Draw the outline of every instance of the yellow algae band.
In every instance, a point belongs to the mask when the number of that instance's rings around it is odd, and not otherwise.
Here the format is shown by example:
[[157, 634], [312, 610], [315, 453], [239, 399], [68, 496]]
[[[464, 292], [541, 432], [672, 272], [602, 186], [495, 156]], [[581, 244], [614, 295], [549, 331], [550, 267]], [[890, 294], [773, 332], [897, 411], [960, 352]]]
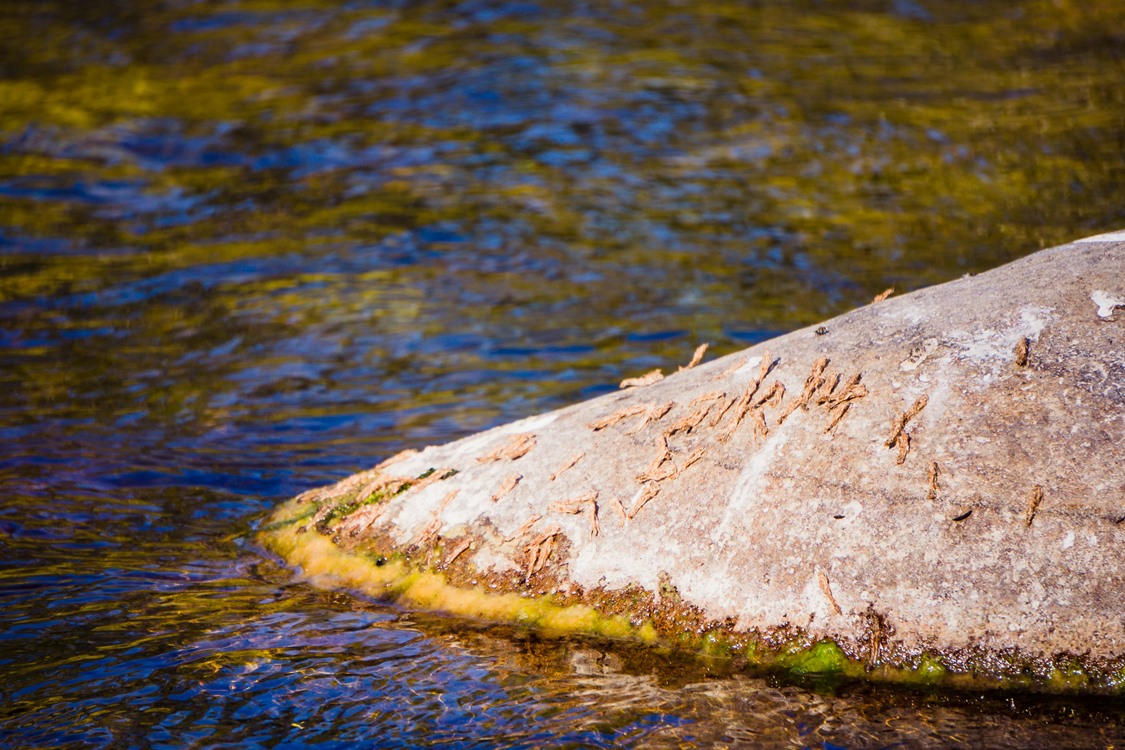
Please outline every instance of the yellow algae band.
[[[379, 599], [388, 599], [421, 609], [486, 620], [530, 625], [545, 633], [557, 635], [590, 635], [668, 645], [650, 621], [634, 626], [625, 615], [609, 616], [586, 604], [560, 605], [549, 595], [534, 597], [461, 588], [448, 583], [443, 575], [418, 569], [400, 559], [384, 559], [342, 550], [328, 536], [304, 528], [301, 522], [311, 517], [315, 507], [292, 500], [278, 507], [259, 532], [260, 544], [282, 557], [289, 566], [301, 569], [311, 582], [329, 588], [350, 590]], [[1088, 677], [1077, 665], [1065, 672], [1054, 669], [1045, 682], [1025, 675], [1022, 679], [956, 672], [947, 669], [940, 656], [924, 652], [913, 664], [898, 667], [885, 664], [873, 667], [849, 656], [833, 640], [799, 641], [787, 647], [771, 648], [755, 642], [733, 645], [716, 632], [702, 636], [683, 633], [675, 642], [679, 647], [711, 657], [728, 658], [739, 657], [758, 667], [780, 669], [799, 676], [822, 675], [925, 687], [942, 686], [960, 689], [1005, 688], [1043, 690], [1065, 694], [1087, 688]], [[1110, 693], [1125, 692], [1125, 669], [1107, 684]]]
[[393, 559], [377, 563], [369, 556], [343, 551], [327, 537], [312, 530], [301, 533], [300, 521], [311, 514], [293, 500], [279, 507], [260, 532], [259, 541], [294, 567], [299, 567], [309, 579], [333, 588], [349, 589], [375, 598], [390, 599], [420, 608], [480, 619], [532, 625], [548, 633], [560, 634], [589, 634], [654, 643], [657, 639], [655, 630], [649, 622], [636, 627], [624, 616], [606, 616], [586, 604], [562, 606], [554, 602], [551, 596], [527, 597], [512, 593], [494, 593], [461, 588], [447, 583], [443, 575], [416, 569], [401, 560]]

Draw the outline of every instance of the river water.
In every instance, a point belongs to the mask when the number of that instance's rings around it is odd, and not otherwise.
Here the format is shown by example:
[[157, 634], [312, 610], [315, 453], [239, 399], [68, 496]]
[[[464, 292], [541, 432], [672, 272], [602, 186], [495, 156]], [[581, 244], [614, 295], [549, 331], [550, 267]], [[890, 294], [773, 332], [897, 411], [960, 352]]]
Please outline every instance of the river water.
[[1049, 700], [1030, 696], [932, 693], [788, 680], [626, 644], [542, 639], [522, 630], [420, 613], [312, 587], [251, 544], [255, 523], [279, 500], [370, 466], [399, 450], [440, 442], [599, 394], [627, 375], [681, 363], [705, 340], [719, 355], [860, 305], [888, 286], [901, 292], [994, 266], [1028, 251], [1125, 225], [1125, 13], [1120, 3], [924, 0], [673, 2], [194, 0], [6, 1], [0, 8], [0, 747], [890, 747], [1104, 747], [1125, 742], [1122, 701]]

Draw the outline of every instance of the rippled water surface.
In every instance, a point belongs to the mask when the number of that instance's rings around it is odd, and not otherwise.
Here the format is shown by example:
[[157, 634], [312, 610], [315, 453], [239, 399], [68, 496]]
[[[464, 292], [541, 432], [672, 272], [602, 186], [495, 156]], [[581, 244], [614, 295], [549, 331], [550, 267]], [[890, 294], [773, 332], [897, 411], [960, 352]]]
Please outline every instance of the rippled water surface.
[[1042, 246], [1125, 226], [1125, 7], [1113, 2], [862, 0], [858, 2], [293, 2], [10, 0], [0, 5], [0, 744], [5, 747], [420, 746], [1104, 747], [1125, 742], [1125, 709], [1120, 702], [1048, 701], [1021, 696], [934, 695], [848, 685], [795, 684], [619, 644], [540, 640], [527, 632], [417, 613], [311, 588], [246, 542], [259, 516], [282, 499], [369, 466], [400, 449], [438, 442], [604, 392], [623, 376], [683, 362], [701, 340], [721, 354], [855, 307], [891, 285], [900, 292], [990, 267]]

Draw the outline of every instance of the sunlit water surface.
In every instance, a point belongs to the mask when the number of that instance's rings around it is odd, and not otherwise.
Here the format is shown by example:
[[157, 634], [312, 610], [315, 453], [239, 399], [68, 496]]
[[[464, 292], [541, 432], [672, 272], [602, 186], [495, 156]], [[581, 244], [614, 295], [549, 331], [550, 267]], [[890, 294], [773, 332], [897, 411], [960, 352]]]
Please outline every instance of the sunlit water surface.
[[619, 644], [542, 640], [520, 630], [447, 619], [311, 588], [248, 543], [257, 519], [279, 500], [369, 466], [400, 449], [440, 442], [606, 391], [623, 376], [682, 363], [702, 340], [722, 354], [862, 304], [889, 285], [901, 292], [990, 267], [1042, 246], [1125, 225], [1125, 9], [1113, 2], [595, 2], [12, 2], [0, 5], [0, 745], [7, 747], [399, 746], [1100, 747], [1125, 742], [1122, 703], [940, 694], [788, 682]]

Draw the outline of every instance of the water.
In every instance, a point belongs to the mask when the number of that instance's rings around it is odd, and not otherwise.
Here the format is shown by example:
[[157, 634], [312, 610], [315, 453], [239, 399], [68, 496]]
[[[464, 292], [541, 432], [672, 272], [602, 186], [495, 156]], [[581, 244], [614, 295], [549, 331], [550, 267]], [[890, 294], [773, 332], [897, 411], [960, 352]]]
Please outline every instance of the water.
[[1125, 225], [1125, 11], [1115, 3], [1021, 2], [576, 3], [526, 2], [58, 2], [6, 2], [0, 9], [0, 742], [4, 747], [506, 746], [1102, 747], [1125, 741], [1125, 709], [1120, 702], [918, 693], [850, 685], [802, 684], [626, 645], [541, 639], [522, 630], [443, 618], [310, 588], [248, 542], [259, 517], [280, 500], [369, 466], [402, 449], [436, 443], [604, 392], [625, 375], [683, 362], [701, 340], [721, 354], [859, 305], [888, 286], [904, 291], [997, 265], [1025, 251]]

